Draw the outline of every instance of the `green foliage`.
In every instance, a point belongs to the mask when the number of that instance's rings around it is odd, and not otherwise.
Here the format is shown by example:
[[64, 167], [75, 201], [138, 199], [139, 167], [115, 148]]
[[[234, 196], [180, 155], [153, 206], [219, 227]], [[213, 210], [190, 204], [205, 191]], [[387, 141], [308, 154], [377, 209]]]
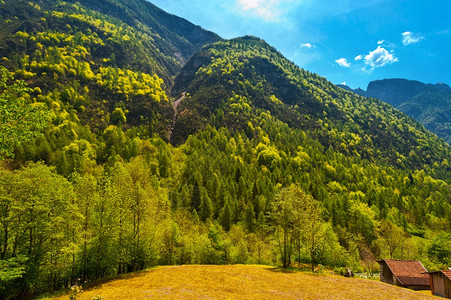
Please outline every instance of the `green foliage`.
[[112, 120], [113, 124], [118, 125], [120, 124], [121, 125], [126, 123], [126, 118], [125, 114], [121, 108], [116, 108], [113, 112], [111, 116], [111, 122]]
[[379, 229], [380, 239], [382, 243], [382, 247], [386, 249], [388, 258], [394, 258], [396, 252], [403, 251], [405, 244], [407, 240], [408, 236], [402, 229], [398, 227], [394, 224], [389, 221], [383, 220], [381, 224]]
[[321, 212], [320, 203], [307, 194], [301, 189], [294, 185], [281, 189], [276, 196], [271, 216], [273, 226], [275, 227], [277, 242], [279, 246], [280, 256], [283, 267], [289, 266], [292, 261], [292, 255], [297, 252], [299, 262], [301, 259], [301, 248], [305, 251], [312, 265], [312, 273], [318, 257], [325, 256], [323, 252], [326, 247], [330, 247], [327, 253], [332, 249], [341, 250], [333, 230], [325, 224], [321, 217]]
[[229, 231], [231, 227], [232, 221], [232, 212], [228, 200], [226, 200], [226, 201], [220, 215], [221, 223], [221, 224], [224, 229], [224, 230]]
[[5, 293], [7, 289], [12, 282], [23, 277], [26, 272], [26, 265], [27, 257], [23, 255], [18, 256], [14, 257], [7, 260], [0, 260], [0, 295]]
[[12, 293], [16, 292], [26, 295], [43, 288], [43, 283], [47, 281], [59, 286], [65, 283], [64, 279], [70, 271], [66, 267], [70, 262], [76, 248], [74, 243], [77, 239], [77, 221], [80, 217], [73, 202], [73, 188], [66, 179], [53, 173], [49, 167], [39, 164], [14, 172], [3, 172], [0, 187], [2, 203], [1, 220], [3, 236], [1, 240], [2, 260], [10, 261], [16, 258], [24, 268], [26, 272], [18, 266], [18, 272], [21, 276], [21, 280], [14, 280], [14, 284], [10, 286], [7, 292]]
[[[131, 126], [144, 127], [140, 130], [148, 136], [158, 133], [162, 136], [167, 134], [173, 112], [167, 94], [175, 76], [181, 68], [181, 64], [199, 47], [205, 43], [218, 40], [218, 36], [173, 16], [169, 15], [150, 4], [142, 1], [129, 1], [99, 0], [94, 7], [90, 1], [73, 2], [55, 1], [41, 1], [38, 9], [28, 1], [6, 1], [2, 6], [2, 22], [11, 21], [10, 26], [2, 26], [0, 46], [1, 64], [6, 66], [17, 78], [26, 80], [32, 88], [29, 92], [30, 96], [17, 97], [17, 109], [29, 103], [35, 103], [31, 106], [27, 105], [30, 116], [44, 103], [51, 109], [55, 116], [52, 123], [58, 124], [61, 119], [67, 119], [67, 112], [71, 117], [71, 121], [83, 126], [87, 126], [94, 132], [100, 132], [116, 122], [114, 110], [119, 107], [128, 112], [126, 130]], [[7, 152], [1, 154], [11, 156], [21, 140], [29, 140], [34, 136], [25, 134], [36, 130], [25, 130], [30, 124], [22, 122], [23, 134], [13, 140], [16, 135], [8, 134], [9, 140], [0, 141], [9, 147]], [[177, 29], [176, 33], [169, 32], [166, 27], [174, 29], [173, 21], [184, 23], [185, 30]], [[54, 153], [53, 142], [46, 136], [46, 142]], [[41, 121], [35, 118], [35, 129], [40, 129]], [[125, 15], [116, 13], [124, 9], [129, 12]], [[24, 16], [19, 18], [15, 15], [18, 10]], [[42, 158], [42, 153], [36, 153], [34, 160], [38, 157]], [[157, 20], [165, 24], [156, 24]], [[64, 160], [60, 157], [51, 159]], [[102, 12], [97, 11], [100, 7]], [[14, 119], [10, 118], [12, 124]]]
[[443, 232], [439, 234], [433, 239], [431, 244], [428, 249], [429, 258], [430, 257], [440, 265], [446, 266], [451, 264], [451, 235]]
[[27, 142], [39, 135], [41, 130], [46, 126], [48, 119], [48, 112], [44, 105], [40, 103], [32, 103], [29, 98], [29, 93], [31, 89], [27, 88], [25, 82], [18, 80], [13, 80], [12, 74], [4, 67], [0, 65], [0, 158], [14, 156], [14, 148], [22, 143]]

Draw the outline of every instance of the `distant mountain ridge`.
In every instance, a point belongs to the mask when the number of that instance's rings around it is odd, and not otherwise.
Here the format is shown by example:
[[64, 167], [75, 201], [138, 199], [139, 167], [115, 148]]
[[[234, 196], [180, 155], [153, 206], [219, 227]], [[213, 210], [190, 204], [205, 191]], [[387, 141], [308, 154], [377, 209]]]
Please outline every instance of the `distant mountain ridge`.
[[203, 29], [180, 17], [168, 13], [164, 11], [148, 1], [136, 0], [123, 1], [119, 0], [83, 0], [77, 1], [69, 0], [69, 2], [78, 2], [92, 9], [121, 20], [127, 24], [133, 27], [140, 23], [147, 25], [158, 33], [168, 44], [160, 48], [174, 51], [172, 56], [176, 57], [179, 62], [184, 64], [194, 52], [200, 47], [206, 44], [217, 41], [221, 39], [217, 34]]
[[366, 91], [361, 89], [352, 89], [346, 85], [338, 84], [337, 86], [360, 95], [367, 97], [377, 98], [390, 104], [423, 124], [426, 128], [445, 140], [449, 144], [451, 144], [451, 87], [445, 83], [440, 82], [436, 84], [426, 84], [418, 81], [403, 79], [386, 79], [373, 81], [369, 83]]

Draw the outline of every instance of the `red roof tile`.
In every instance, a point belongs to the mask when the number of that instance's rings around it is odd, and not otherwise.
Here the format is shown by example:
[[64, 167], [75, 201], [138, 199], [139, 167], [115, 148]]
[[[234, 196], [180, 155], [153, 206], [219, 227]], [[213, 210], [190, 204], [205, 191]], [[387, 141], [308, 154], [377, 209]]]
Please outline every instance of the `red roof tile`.
[[426, 277], [418, 277], [400, 276], [396, 276], [401, 283], [402, 285], [409, 286], [413, 286], [411, 285], [418, 286], [429, 286], [430, 284], [429, 276], [425, 278]]
[[429, 278], [428, 274], [425, 274], [427, 271], [422, 264], [418, 261], [401, 260], [387, 259], [388, 260], [383, 260], [388, 266], [392, 272], [395, 277], [404, 285], [422, 285], [429, 286]]
[[451, 279], [451, 269], [447, 269], [449, 270], [443, 270], [442, 272], [450, 281]]

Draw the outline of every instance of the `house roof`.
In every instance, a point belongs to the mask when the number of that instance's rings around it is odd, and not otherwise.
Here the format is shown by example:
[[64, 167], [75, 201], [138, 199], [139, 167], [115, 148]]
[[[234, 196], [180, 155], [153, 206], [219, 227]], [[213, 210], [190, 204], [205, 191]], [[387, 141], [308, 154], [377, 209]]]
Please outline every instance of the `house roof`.
[[447, 270], [438, 271], [434, 272], [428, 272], [428, 274], [443, 273], [450, 281], [451, 279], [451, 269], [447, 269]]
[[443, 270], [442, 273], [445, 274], [446, 277], [450, 280], [451, 280], [451, 269], [447, 269], [449, 270]]
[[409, 286], [422, 286], [424, 285], [429, 286], [430, 284], [429, 277], [417, 277], [411, 276], [413, 277], [405, 276], [396, 276], [401, 283], [402, 285]]
[[401, 284], [406, 285], [411, 285], [430, 286], [429, 277], [426, 273], [427, 271], [422, 264], [418, 261], [404, 260], [400, 260], [388, 259], [377, 262], [381, 263], [385, 262], [390, 269], [394, 276], [399, 280]]

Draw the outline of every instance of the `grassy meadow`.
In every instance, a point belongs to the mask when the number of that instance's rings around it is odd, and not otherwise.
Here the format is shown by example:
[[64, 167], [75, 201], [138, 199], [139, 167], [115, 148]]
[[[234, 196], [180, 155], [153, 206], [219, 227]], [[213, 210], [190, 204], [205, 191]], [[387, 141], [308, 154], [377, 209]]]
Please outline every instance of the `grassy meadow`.
[[[76, 299], [91, 299], [102, 296], [104, 300], [115, 299], [201, 299], [301, 299], [400, 299], [438, 299], [425, 292], [418, 292], [393, 286], [376, 281], [354, 278], [347, 278], [334, 275], [324, 275], [292, 271], [268, 266], [234, 265], [221, 266], [186, 265], [182, 266], [175, 266], [161, 267], [122, 276], [112, 280], [101, 282], [94, 286], [88, 288], [78, 295]], [[68, 299], [70, 295], [66, 294], [52, 299]]]

